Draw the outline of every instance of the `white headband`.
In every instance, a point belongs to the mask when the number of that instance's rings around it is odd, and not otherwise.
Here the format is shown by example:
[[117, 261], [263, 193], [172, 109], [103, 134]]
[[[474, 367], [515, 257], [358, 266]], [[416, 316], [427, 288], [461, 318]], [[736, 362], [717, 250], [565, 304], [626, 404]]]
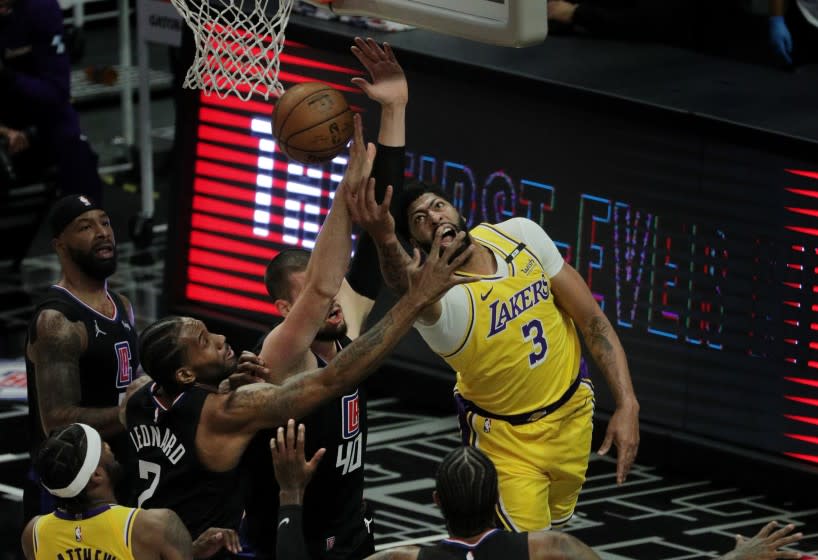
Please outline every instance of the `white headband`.
[[81, 468], [73, 480], [66, 487], [58, 489], [53, 489], [49, 488], [43, 484], [43, 487], [49, 492], [55, 496], [63, 498], [71, 498], [76, 496], [85, 488], [94, 472], [99, 464], [102, 448], [102, 443], [99, 433], [93, 428], [85, 424], [77, 423], [84, 431], [86, 436], [86, 454]]

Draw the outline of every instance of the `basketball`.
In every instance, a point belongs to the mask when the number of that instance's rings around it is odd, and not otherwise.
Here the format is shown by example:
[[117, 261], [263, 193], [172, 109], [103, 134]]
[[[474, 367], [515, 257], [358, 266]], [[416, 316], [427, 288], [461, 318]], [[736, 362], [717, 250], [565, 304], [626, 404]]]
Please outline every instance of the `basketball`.
[[343, 150], [353, 134], [353, 115], [342, 93], [328, 85], [316, 82], [308, 82], [296, 85], [288, 90], [278, 99], [273, 114], [273, 133], [282, 152], [290, 158], [305, 164], [327, 162]]

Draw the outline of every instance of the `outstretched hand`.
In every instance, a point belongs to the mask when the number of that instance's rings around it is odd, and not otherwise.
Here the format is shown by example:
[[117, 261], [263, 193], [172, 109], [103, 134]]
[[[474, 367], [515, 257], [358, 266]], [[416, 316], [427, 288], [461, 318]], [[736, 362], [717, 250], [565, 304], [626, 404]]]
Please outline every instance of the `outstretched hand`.
[[408, 282], [408, 288], [407, 295], [417, 298], [418, 302], [425, 307], [438, 301], [448, 290], [457, 285], [477, 281], [478, 277], [458, 275], [456, 271], [470, 258], [474, 250], [474, 246], [471, 242], [466, 247], [466, 232], [460, 231], [445, 249], [441, 249], [441, 244], [445, 228], [438, 228], [428, 255], [425, 262], [421, 265], [421, 254], [418, 248], [414, 248], [412, 261], [407, 268]]
[[795, 527], [792, 523], [779, 529], [777, 523], [773, 521], [764, 526], [754, 537], [748, 538], [740, 535], [736, 535], [736, 544], [735, 549], [721, 558], [725, 560], [758, 560], [791, 559], [801, 558], [801, 553], [794, 551], [783, 551], [778, 549], [795, 543], [801, 540], [803, 536], [801, 532], [791, 534]]
[[397, 60], [389, 44], [384, 43], [382, 48], [373, 38], [363, 39], [357, 36], [354, 40], [355, 45], [351, 47], [352, 52], [361, 63], [370, 75], [371, 82], [359, 77], [352, 78], [351, 82], [359, 87], [370, 98], [382, 105], [406, 105], [408, 101], [408, 86], [404, 72]]
[[270, 447], [275, 474], [281, 491], [281, 502], [283, 506], [286, 502], [300, 504], [303, 500], [304, 490], [314, 474], [326, 450], [321, 447], [308, 462], [305, 458], [305, 428], [304, 424], [299, 424], [296, 432], [294, 419], [289, 419], [286, 429], [282, 426], [277, 429], [276, 437], [270, 440]]

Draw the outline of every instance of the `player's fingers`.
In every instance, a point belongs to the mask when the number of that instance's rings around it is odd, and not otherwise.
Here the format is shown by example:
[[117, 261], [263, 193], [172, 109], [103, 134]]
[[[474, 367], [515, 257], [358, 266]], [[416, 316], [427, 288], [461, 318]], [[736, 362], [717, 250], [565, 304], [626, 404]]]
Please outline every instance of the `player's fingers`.
[[766, 537], [771, 534], [773, 530], [774, 530], [778, 527], [778, 523], [776, 521], [772, 521], [767, 524], [759, 531], [758, 536], [761, 537]]
[[272, 437], [269, 441], [269, 446], [270, 450], [273, 460], [273, 462], [276, 462], [278, 458], [278, 451], [276, 437]]
[[315, 453], [309, 462], [309, 467], [314, 470], [318, 465], [324, 456], [326, 452], [326, 448], [319, 448]]
[[291, 452], [295, 450], [295, 440], [296, 436], [295, 429], [295, 423], [294, 419], [289, 419], [287, 423], [286, 436], [286, 442], [287, 450]]
[[366, 56], [370, 58], [374, 58], [374, 54], [372, 50], [372, 47], [369, 40], [357, 36], [354, 40], [355, 44]]
[[224, 534], [225, 546], [230, 552], [235, 554], [241, 552], [241, 547], [240, 542], [238, 534], [235, 530], [229, 529], [223, 529]]
[[283, 456], [286, 451], [285, 436], [285, 428], [282, 426], [278, 426], [276, 433], [276, 439], [277, 451], [280, 457], [283, 459]]
[[617, 458], [617, 471], [616, 476], [617, 484], [620, 485], [624, 483], [630, 470], [631, 465], [629, 461], [625, 458], [624, 454], [619, 454]]
[[305, 434], [305, 424], [298, 424], [296, 442], [295, 441], [296, 455], [297, 457], [303, 460], [304, 456]]
[[366, 41], [367, 45], [370, 49], [376, 59], [381, 60], [384, 58], [383, 50], [377, 42], [372, 38], [368, 37]]
[[381, 204], [381, 209], [388, 212], [391, 206], [391, 202], [393, 195], [393, 189], [392, 185], [387, 185], [385, 190], [383, 202]]
[[775, 539], [783, 538], [790, 533], [795, 529], [795, 524], [788, 524], [771, 533], [770, 538]]
[[353, 113], [353, 138], [354, 144], [356, 148], [364, 146], [363, 133], [363, 127], [361, 118], [360, 113]]
[[[377, 149], [374, 143], [371, 142], [366, 144], [367, 160], [370, 171], [371, 169], [371, 165], [375, 158], [377, 153]], [[368, 171], [366, 174], [368, 175]]]
[[385, 42], [383, 44], [383, 48], [386, 54], [388, 59], [392, 62], [398, 63], [397, 62], [397, 61], [392, 48], [390, 44], [389, 44]]
[[440, 256], [440, 248], [443, 235], [444, 228], [438, 227], [435, 232], [433, 238], [431, 247], [427, 256], [427, 263], [435, 263], [439, 260]]
[[371, 177], [366, 180], [365, 193], [367, 209], [371, 212], [374, 212], [378, 206], [376, 201], [375, 186], [375, 177]]
[[463, 250], [460, 254], [451, 259], [448, 263], [450, 269], [455, 270], [459, 269], [472, 255], [474, 251], [474, 246], [475, 245], [471, 244]]
[[606, 455], [609, 451], [613, 441], [613, 434], [609, 432], [606, 436], [597, 452], [600, 455]]
[[417, 247], [413, 247], [412, 254], [412, 260], [410, 266], [410, 270], [415, 270], [420, 267], [421, 257], [420, 251]]
[[364, 79], [362, 78], [356, 77], [351, 79], [351, 82], [358, 87], [368, 96], [370, 96], [371, 88], [372, 88], [372, 84]]

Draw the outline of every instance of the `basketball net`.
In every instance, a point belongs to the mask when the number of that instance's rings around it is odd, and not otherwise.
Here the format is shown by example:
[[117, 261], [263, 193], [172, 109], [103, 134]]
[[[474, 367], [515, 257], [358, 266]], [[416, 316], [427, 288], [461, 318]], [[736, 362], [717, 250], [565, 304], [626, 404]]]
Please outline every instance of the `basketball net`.
[[276, 0], [170, 0], [194, 32], [196, 49], [194, 61], [188, 70], [183, 84], [185, 88], [200, 89], [209, 94], [214, 93], [223, 98], [232, 93], [245, 101], [255, 94], [263, 95], [266, 100], [271, 93], [277, 98], [285, 91], [278, 79], [281, 52], [284, 46], [284, 31], [289, 19], [294, 0], [278, 0], [278, 10], [269, 14], [268, 4], [275, 5]]

